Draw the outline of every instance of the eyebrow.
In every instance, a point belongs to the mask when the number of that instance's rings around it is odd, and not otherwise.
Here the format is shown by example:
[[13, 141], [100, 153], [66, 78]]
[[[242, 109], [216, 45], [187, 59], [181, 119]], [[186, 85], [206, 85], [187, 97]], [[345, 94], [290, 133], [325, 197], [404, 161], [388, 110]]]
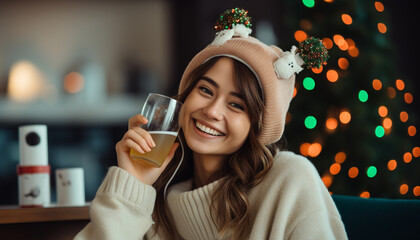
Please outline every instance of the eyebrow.
[[[212, 79], [206, 76], [202, 76], [201, 78], [200, 76], [200, 80], [204, 80], [211, 84], [218, 89], [220, 88], [220, 85]], [[230, 94], [243, 100], [244, 99], [242, 95], [243, 94], [239, 94], [241, 93], [231, 91]]]

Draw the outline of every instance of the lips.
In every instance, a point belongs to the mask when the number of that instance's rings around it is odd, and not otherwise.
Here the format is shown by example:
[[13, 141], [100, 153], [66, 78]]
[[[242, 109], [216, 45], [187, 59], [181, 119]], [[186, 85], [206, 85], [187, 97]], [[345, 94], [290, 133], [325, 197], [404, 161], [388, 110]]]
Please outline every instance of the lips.
[[200, 131], [213, 136], [224, 136], [225, 134], [221, 132], [207, 126], [203, 124], [196, 120], [195, 121], [195, 125]]

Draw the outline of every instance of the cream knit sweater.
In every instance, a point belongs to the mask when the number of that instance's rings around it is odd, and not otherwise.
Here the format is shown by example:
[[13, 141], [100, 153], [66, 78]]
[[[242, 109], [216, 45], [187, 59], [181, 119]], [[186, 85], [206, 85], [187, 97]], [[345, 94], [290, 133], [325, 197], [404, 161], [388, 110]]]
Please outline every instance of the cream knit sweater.
[[[346, 232], [336, 207], [330, 195], [321, 180], [314, 166], [305, 158], [290, 152], [279, 152], [275, 158], [274, 164], [269, 173], [259, 185], [250, 190], [249, 194], [251, 225], [251, 233], [249, 239], [347, 239]], [[91, 221], [74, 239], [160, 239], [159, 234], [153, 235], [153, 221], [151, 217], [155, 201], [156, 193], [153, 187], [140, 182], [127, 172], [117, 167], [111, 167], [92, 202], [90, 209]], [[191, 180], [174, 185], [169, 189], [167, 199], [168, 208], [174, 218], [174, 225], [183, 238], [195, 240], [217, 239], [218, 231], [210, 215], [209, 207], [212, 192], [217, 185], [218, 181], [209, 184], [203, 187], [193, 190]]]

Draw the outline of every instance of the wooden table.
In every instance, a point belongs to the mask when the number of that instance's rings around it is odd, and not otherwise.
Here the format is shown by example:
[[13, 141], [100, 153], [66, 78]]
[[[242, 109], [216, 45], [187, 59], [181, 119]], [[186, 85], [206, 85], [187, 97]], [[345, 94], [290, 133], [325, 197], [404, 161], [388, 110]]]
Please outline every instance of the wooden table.
[[21, 208], [17, 206], [0, 206], [0, 239], [10, 240], [19, 239], [31, 240], [34, 239], [44, 239], [42, 240], [58, 239], [62, 240], [71, 239], [89, 222], [89, 205], [84, 206], [70, 207], [53, 206], [42, 208]]

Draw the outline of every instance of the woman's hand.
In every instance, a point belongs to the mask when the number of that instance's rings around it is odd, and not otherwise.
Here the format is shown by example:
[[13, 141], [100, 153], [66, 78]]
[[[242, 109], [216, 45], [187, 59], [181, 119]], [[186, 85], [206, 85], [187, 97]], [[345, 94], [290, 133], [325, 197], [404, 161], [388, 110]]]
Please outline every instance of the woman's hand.
[[157, 168], [141, 164], [141, 163], [133, 161], [130, 156], [130, 149], [134, 149], [136, 151], [140, 153], [145, 153], [151, 151], [152, 148], [154, 148], [155, 144], [150, 134], [145, 130], [140, 127], [140, 124], [145, 124], [149, 121], [143, 116], [139, 114], [134, 116], [129, 119], [129, 130], [125, 134], [123, 138], [116, 144], [116, 149], [118, 164], [118, 166], [122, 168], [130, 173], [138, 179], [144, 183], [151, 185], [156, 181], [172, 159], [176, 150], [180, 143], [174, 143], [171, 150], [169, 154], [160, 168]]

